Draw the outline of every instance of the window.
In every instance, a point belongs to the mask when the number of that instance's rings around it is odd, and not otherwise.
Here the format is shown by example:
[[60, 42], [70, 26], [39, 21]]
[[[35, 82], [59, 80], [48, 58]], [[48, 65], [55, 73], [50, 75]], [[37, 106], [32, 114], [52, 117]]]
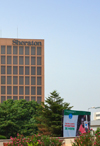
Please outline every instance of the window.
[[37, 47], [37, 55], [41, 55], [41, 47]]
[[35, 57], [31, 57], [31, 65], [35, 65]]
[[7, 76], [7, 84], [11, 84], [11, 76]]
[[18, 94], [18, 87], [17, 86], [13, 86], [13, 94]]
[[31, 85], [35, 85], [35, 77], [31, 77]]
[[19, 100], [24, 99], [24, 97], [23, 96], [19, 96]]
[[23, 87], [21, 85], [19, 88], [19, 95], [23, 95]]
[[11, 56], [7, 56], [7, 64], [11, 64]]
[[41, 95], [41, 87], [37, 87], [37, 95]]
[[5, 84], [5, 76], [1, 76], [1, 84]]
[[25, 96], [25, 100], [28, 101], [29, 101], [29, 96]]
[[25, 55], [29, 55], [29, 47], [25, 47]]
[[41, 67], [37, 67], [37, 75], [41, 75]]
[[37, 89], [35, 87], [31, 87], [31, 95], [35, 95], [36, 94], [35, 90]]
[[35, 75], [35, 67], [31, 67], [31, 75]]
[[17, 84], [18, 82], [18, 77], [17, 76], [13, 76], [13, 84]]
[[17, 46], [13, 46], [13, 54], [17, 54]]
[[29, 57], [25, 57], [25, 65], [29, 65]]
[[23, 66], [23, 56], [19, 56], [19, 64], [22, 64]]
[[5, 46], [1, 46], [1, 54], [5, 54]]
[[5, 96], [1, 96], [1, 102], [2, 104], [4, 100], [5, 102]]
[[25, 95], [29, 95], [29, 87], [25, 87]]
[[25, 85], [29, 85], [29, 77], [25, 77]]
[[7, 94], [11, 94], [11, 86], [7, 86]]
[[41, 65], [41, 57], [37, 57], [37, 65]]
[[20, 66], [19, 69], [19, 74], [22, 75], [23, 75], [23, 66]]
[[11, 54], [11, 46], [7, 46], [7, 54]]
[[13, 96], [13, 100], [18, 100], [18, 97], [17, 96]]
[[36, 97], [34, 96], [32, 96], [31, 99], [32, 100], [36, 101]]
[[35, 55], [35, 47], [31, 47], [31, 55]]
[[5, 64], [5, 56], [1, 56], [1, 64]]
[[11, 99], [11, 96], [7, 96], [7, 100]]
[[11, 66], [7, 66], [7, 74], [11, 74]]
[[37, 85], [41, 85], [41, 77], [37, 77]]
[[5, 94], [5, 86], [1, 86], [1, 94]]
[[19, 84], [22, 85], [23, 85], [23, 77], [21, 76], [19, 76]]
[[96, 117], [99, 117], [100, 115], [100, 114], [97, 114]]
[[25, 75], [29, 75], [29, 67], [25, 67]]
[[5, 66], [1, 66], [1, 74], [5, 74]]
[[22, 55], [23, 53], [23, 46], [19, 46], [19, 54]]
[[17, 66], [13, 66], [13, 74], [17, 74], [18, 72], [18, 67]]
[[13, 64], [17, 64], [17, 56], [13, 56]]
[[41, 102], [41, 97], [37, 97], [37, 103], [40, 104]]

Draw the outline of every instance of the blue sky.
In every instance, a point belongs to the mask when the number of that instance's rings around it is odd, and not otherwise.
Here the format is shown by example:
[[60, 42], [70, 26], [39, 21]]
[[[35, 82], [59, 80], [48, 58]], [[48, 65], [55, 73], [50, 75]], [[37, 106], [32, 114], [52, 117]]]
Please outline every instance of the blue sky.
[[92, 106], [100, 106], [100, 0], [39, 0], [27, 0], [29, 1], [23, 0], [19, 0], [15, 1], [11, 0], [0, 0], [0, 33], [1, 37], [12, 38], [17, 38], [17, 26], [18, 28], [18, 38], [39, 39], [45, 39], [45, 97], [48, 97], [49, 93], [56, 89], [59, 92], [61, 97], [64, 98], [64, 101], [69, 103], [74, 106], [73, 110], [86, 110]]

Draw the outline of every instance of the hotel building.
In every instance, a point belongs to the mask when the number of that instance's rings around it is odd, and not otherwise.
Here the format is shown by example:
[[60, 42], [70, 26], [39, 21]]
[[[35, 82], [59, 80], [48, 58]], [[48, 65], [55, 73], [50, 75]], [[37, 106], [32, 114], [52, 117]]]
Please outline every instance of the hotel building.
[[4, 38], [0, 38], [0, 83], [0, 101], [1, 103], [6, 100], [10, 99], [17, 100], [24, 99], [28, 101], [34, 100], [38, 102], [39, 103], [42, 101], [44, 101], [44, 40], [38, 39], [14, 39]]

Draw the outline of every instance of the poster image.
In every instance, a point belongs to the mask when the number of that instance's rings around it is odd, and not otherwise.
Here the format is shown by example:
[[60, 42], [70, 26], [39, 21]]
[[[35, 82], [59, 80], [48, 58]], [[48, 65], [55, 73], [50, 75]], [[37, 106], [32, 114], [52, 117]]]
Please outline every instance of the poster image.
[[63, 137], [74, 137], [78, 136], [83, 133], [88, 132], [86, 131], [90, 130], [90, 112], [82, 111], [66, 110], [64, 110], [63, 115]]
[[90, 130], [90, 115], [79, 115], [78, 118], [77, 125], [76, 136], [78, 136], [83, 133], [88, 132], [86, 131]]

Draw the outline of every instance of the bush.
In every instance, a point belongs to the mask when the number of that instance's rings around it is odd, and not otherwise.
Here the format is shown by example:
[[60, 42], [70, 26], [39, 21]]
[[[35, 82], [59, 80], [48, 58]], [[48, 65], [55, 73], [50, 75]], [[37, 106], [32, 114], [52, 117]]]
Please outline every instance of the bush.
[[100, 132], [97, 131], [99, 131], [98, 128], [95, 134], [95, 139], [94, 146], [100, 146]]
[[72, 146], [100, 146], [100, 128], [99, 128], [94, 132], [93, 130], [89, 131], [86, 133], [85, 133], [74, 139], [74, 143], [73, 141]]
[[79, 137], [75, 138], [73, 144], [72, 142], [72, 146], [93, 146], [94, 142], [94, 137], [93, 133], [92, 135], [93, 131], [88, 131], [88, 132], [80, 135]]
[[1, 135], [0, 134], [0, 139], [7, 139], [5, 136]]
[[30, 136], [26, 138], [23, 137], [25, 136], [17, 134], [17, 137], [13, 138], [12, 137], [10, 138], [12, 141], [13, 142], [9, 142], [8, 145], [9, 146], [52, 146], [50, 145], [55, 146], [61, 146], [62, 142], [62, 141], [57, 138], [50, 138], [49, 136], [41, 135], [36, 135]]
[[95, 132], [95, 134], [99, 134], [100, 130], [100, 128], [99, 126]]

